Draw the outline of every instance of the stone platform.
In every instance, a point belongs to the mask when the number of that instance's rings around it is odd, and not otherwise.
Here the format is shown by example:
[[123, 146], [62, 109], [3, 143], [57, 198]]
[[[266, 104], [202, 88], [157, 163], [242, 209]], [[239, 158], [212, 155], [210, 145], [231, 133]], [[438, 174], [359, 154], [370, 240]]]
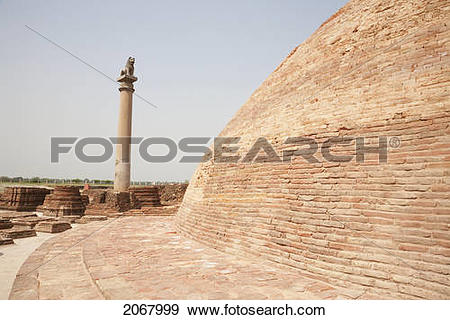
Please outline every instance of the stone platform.
[[24, 263], [18, 273], [10, 294], [10, 299], [334, 299], [375, 298], [370, 296], [364, 295], [364, 291], [353, 291], [336, 287], [293, 269], [268, 262], [225, 254], [194, 241], [180, 236], [175, 230], [172, 217], [140, 216], [142, 217], [124, 217], [95, 222], [69, 230], [54, 237], [42, 244]]
[[0, 218], [0, 230], [5, 229], [9, 229], [13, 227], [13, 226], [12, 222], [8, 219]]
[[0, 233], [0, 245], [5, 245], [12, 244], [14, 243], [13, 239], [4, 235]]
[[38, 232], [51, 233], [58, 233], [71, 229], [71, 227], [70, 223], [66, 222], [54, 221], [42, 221], [35, 226], [35, 230]]
[[36, 213], [32, 212], [18, 212], [6, 210], [0, 210], [0, 219], [13, 219], [31, 217], [37, 217]]
[[20, 226], [14, 226], [13, 228], [1, 230], [0, 232], [3, 236], [8, 238], [17, 239], [36, 236], [36, 232], [35, 230], [28, 227]]
[[37, 224], [44, 221], [51, 221], [55, 220], [55, 218], [47, 217], [24, 217], [22, 218], [15, 218], [11, 220], [15, 227], [16, 226], [20, 226], [27, 227], [33, 229], [34, 229]]

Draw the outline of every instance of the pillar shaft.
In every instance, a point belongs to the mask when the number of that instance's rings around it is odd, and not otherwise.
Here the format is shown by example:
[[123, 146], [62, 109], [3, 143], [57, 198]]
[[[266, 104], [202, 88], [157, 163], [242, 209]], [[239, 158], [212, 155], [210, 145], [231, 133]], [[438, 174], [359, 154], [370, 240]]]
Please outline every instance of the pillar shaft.
[[121, 85], [119, 89], [120, 93], [119, 119], [118, 122], [118, 132], [117, 136], [118, 140], [116, 147], [115, 175], [114, 184], [114, 190], [120, 192], [127, 191], [130, 185], [131, 155], [132, 118], [132, 99], [134, 90], [133, 86], [133, 82], [137, 80], [137, 77], [124, 75], [117, 80]]

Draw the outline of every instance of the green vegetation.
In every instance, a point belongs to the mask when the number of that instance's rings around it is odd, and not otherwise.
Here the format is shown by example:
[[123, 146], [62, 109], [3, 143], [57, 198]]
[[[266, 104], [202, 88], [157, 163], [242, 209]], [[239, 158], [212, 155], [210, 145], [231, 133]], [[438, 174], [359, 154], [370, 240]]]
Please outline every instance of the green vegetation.
[[[4, 187], [12, 185], [39, 185], [52, 186], [64, 184], [65, 185], [82, 185], [86, 183], [93, 186], [113, 186], [114, 181], [110, 180], [90, 179], [78, 179], [80, 178], [72, 179], [40, 178], [40, 177], [25, 178], [23, 177], [14, 177], [0, 176], [0, 185]], [[187, 183], [190, 181], [186, 180], [181, 182], [179, 181], [132, 181], [130, 185], [158, 185], [162, 184], [179, 183]]]
[[85, 183], [88, 183], [92, 185], [113, 185], [113, 180], [101, 180], [79, 179], [63, 179], [49, 178], [31, 177], [33, 178], [14, 177], [0, 176], [0, 184], [13, 185], [59, 185], [57, 184], [81, 185]]

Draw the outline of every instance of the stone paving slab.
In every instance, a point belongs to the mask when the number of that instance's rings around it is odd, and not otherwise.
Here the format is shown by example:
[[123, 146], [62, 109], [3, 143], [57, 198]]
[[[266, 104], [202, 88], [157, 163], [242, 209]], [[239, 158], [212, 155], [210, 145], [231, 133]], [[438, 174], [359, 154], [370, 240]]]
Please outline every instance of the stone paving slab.
[[71, 229], [71, 227], [70, 223], [66, 222], [56, 221], [44, 221], [39, 223], [35, 226], [35, 230], [39, 232], [52, 233], [58, 233], [63, 232], [69, 229]]
[[365, 293], [335, 287], [331, 285], [309, 277], [297, 270], [281, 266], [271, 262], [234, 256], [216, 250], [177, 234], [172, 217], [135, 217], [131, 216], [95, 222], [69, 230], [52, 238], [44, 243], [28, 258], [19, 271], [10, 294], [10, 299], [337, 299], [352, 299], [360, 297]]

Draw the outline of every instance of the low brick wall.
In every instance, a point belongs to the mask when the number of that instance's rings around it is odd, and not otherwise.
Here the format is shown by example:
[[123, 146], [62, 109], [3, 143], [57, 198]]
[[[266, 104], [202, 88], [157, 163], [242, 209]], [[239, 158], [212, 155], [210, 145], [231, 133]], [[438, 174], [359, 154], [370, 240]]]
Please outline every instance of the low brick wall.
[[160, 195], [161, 203], [164, 205], [173, 205], [181, 203], [182, 201], [188, 185], [187, 183], [169, 183], [171, 184], [166, 184], [158, 185], [159, 195]]
[[176, 206], [180, 204], [187, 188], [187, 184], [181, 183], [170, 183], [151, 186], [134, 186], [130, 187], [129, 192], [117, 193], [110, 189], [96, 189], [94, 188], [82, 191], [82, 196], [86, 203], [86, 214], [90, 215], [109, 214], [113, 214], [117, 213], [149, 206]]
[[12, 210], [17, 211], [35, 211], [38, 206], [42, 205], [44, 201], [46, 196], [51, 193], [51, 190], [47, 188], [37, 187], [32, 187], [12, 186], [10, 187], [6, 187], [2, 193], [0, 193], [0, 209]]
[[[318, 163], [310, 163], [297, 155], [292, 162], [270, 163], [202, 163], [192, 178], [177, 216], [177, 227], [180, 232], [220, 250], [236, 254], [255, 255], [297, 268], [338, 286], [359, 289], [389, 298], [450, 299], [450, 293], [450, 185], [450, 116], [448, 87], [450, 83], [449, 20], [449, 3], [444, 1], [351, 1], [290, 54], [254, 93], [220, 134], [225, 137], [242, 137], [238, 154], [243, 156], [260, 135], [266, 137], [278, 154], [293, 147], [283, 144], [287, 137], [305, 137], [315, 139], [320, 145], [331, 137], [367, 137], [366, 144], [378, 146], [378, 136], [388, 136], [388, 162], [380, 162], [377, 154], [367, 154], [364, 163], [353, 161], [344, 163], [328, 162], [317, 152]], [[355, 143], [331, 148], [334, 154], [355, 152]]]

